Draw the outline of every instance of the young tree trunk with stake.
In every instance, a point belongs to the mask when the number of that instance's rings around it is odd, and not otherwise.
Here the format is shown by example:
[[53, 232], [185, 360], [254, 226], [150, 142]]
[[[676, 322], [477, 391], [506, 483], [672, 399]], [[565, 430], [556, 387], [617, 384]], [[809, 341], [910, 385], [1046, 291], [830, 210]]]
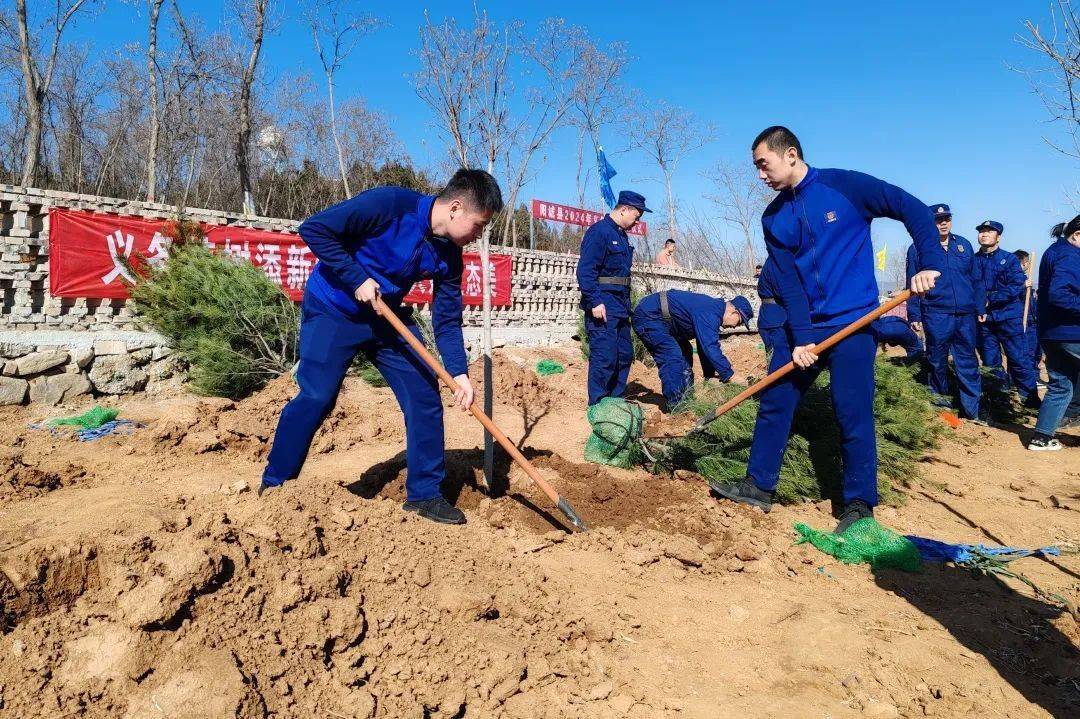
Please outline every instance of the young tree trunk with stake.
[[261, 51], [269, 0], [254, 0], [252, 4], [253, 26], [251, 33], [252, 46], [240, 79], [240, 89], [238, 107], [238, 129], [235, 149], [236, 161], [243, 201], [243, 213], [250, 215], [255, 215], [250, 150], [252, 131], [252, 91]]
[[150, 98], [150, 111], [148, 135], [146, 190], [146, 197], [149, 202], [155, 202], [157, 181], [156, 170], [156, 163], [158, 151], [159, 133], [159, 96], [157, 72], [158, 68], [157, 57], [157, 36], [159, 13], [164, 0], [148, 0], [149, 8], [149, 33], [147, 53], [148, 91]]

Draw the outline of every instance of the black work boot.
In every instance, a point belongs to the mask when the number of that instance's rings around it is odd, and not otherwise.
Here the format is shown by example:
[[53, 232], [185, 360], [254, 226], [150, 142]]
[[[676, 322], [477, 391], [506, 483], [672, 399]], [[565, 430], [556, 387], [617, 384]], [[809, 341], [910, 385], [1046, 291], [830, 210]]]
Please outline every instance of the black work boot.
[[855, 500], [846, 505], [841, 515], [838, 524], [833, 534], [841, 534], [857, 521], [864, 518], [873, 517], [873, 508], [861, 500]]
[[713, 494], [721, 497], [739, 503], [757, 507], [768, 513], [771, 509], [774, 493], [762, 490], [755, 485], [748, 477], [737, 484], [731, 485], [722, 484], [711, 479], [706, 480]]
[[466, 520], [464, 513], [452, 505], [441, 496], [432, 499], [414, 502], [405, 502], [402, 506], [403, 510], [409, 512], [416, 512], [420, 516], [435, 522], [446, 524], [464, 524]]

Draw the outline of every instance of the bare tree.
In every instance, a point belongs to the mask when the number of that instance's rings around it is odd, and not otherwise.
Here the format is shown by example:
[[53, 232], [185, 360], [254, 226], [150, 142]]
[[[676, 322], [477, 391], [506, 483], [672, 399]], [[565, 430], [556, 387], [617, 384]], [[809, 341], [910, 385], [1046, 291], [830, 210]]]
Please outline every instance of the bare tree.
[[149, 16], [149, 27], [147, 53], [147, 71], [148, 75], [147, 90], [150, 100], [146, 179], [146, 199], [153, 203], [156, 198], [157, 176], [156, 164], [158, 151], [160, 114], [159, 107], [160, 90], [158, 79], [157, 37], [159, 16], [164, 0], [147, 0]]
[[745, 262], [740, 269], [750, 274], [756, 263], [755, 245], [760, 241], [761, 214], [774, 195], [758, 177], [756, 172], [750, 165], [743, 163], [736, 164], [721, 161], [705, 175], [713, 183], [715, 193], [707, 196], [710, 201], [716, 205], [723, 220], [739, 230], [745, 241]]
[[1080, 158], [1080, 8], [1070, 0], [1056, 0], [1050, 4], [1050, 16], [1049, 27], [1045, 28], [1030, 19], [1024, 22], [1030, 37], [1019, 39], [1023, 45], [1043, 55], [1048, 62], [1046, 67], [1035, 73], [1027, 73], [1036, 92], [1044, 103], [1053, 121], [1063, 124], [1072, 142], [1072, 148], [1065, 147], [1049, 138], [1047, 142], [1058, 151], [1075, 158]]
[[246, 214], [254, 214], [255, 210], [251, 164], [251, 144], [253, 128], [252, 92], [257, 72], [264, 35], [270, 0], [248, 0], [245, 8], [237, 7], [238, 15], [246, 38], [250, 43], [250, 49], [245, 63], [240, 74], [237, 101], [237, 132], [235, 150], [236, 165], [239, 177], [242, 196], [243, 210]]
[[[38, 57], [28, 20], [26, 0], [16, 0], [16, 18], [20, 43], [20, 56], [24, 85], [24, 94], [26, 105], [27, 130], [21, 183], [25, 186], [33, 186], [37, 179], [42, 147], [46, 97], [50, 89], [56, 67], [61, 38], [65, 28], [87, 0], [75, 0], [66, 5], [57, 0], [53, 14], [47, 24], [52, 26], [52, 38], [46, 58]], [[45, 28], [34, 30], [33, 35], [46, 34]]]
[[585, 195], [588, 175], [584, 168], [584, 146], [586, 137], [590, 140], [594, 153], [598, 150], [600, 143], [600, 130], [606, 125], [626, 120], [628, 116], [627, 90], [619, 85], [629, 59], [626, 43], [612, 43], [605, 49], [598, 48], [589, 38], [581, 38], [579, 48], [581, 70], [572, 101], [574, 112], [571, 122], [578, 127], [578, 160], [576, 180], [579, 206], [586, 207]]
[[633, 145], [643, 150], [657, 165], [661, 172], [667, 200], [668, 230], [672, 237], [678, 237], [677, 208], [673, 188], [673, 178], [679, 163], [685, 156], [709, 143], [715, 138], [717, 130], [712, 124], [700, 124], [688, 110], [659, 101], [656, 106], [643, 112], [635, 118], [631, 126], [631, 138]]
[[350, 188], [344, 153], [338, 128], [335, 98], [335, 74], [361, 39], [382, 25], [381, 19], [368, 15], [351, 15], [350, 0], [309, 0], [305, 14], [312, 33], [314, 46], [322, 67], [327, 82], [330, 129], [335, 148], [344, 197], [350, 197], [352, 193]]

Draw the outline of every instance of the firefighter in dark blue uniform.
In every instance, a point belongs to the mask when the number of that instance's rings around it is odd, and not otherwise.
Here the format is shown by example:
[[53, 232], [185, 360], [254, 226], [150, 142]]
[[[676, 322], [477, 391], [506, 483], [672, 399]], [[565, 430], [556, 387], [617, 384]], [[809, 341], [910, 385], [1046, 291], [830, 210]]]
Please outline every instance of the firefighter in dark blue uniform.
[[722, 328], [730, 328], [742, 324], [746, 326], [753, 315], [752, 307], [745, 297], [737, 296], [728, 301], [702, 294], [679, 290], [668, 290], [646, 296], [638, 304], [632, 314], [633, 329], [655, 360], [669, 411], [682, 400], [684, 395], [693, 385], [693, 352], [690, 342], [695, 340], [704, 378], [716, 377], [722, 382], [727, 382], [733, 375], [732, 367], [722, 351], [720, 340]]
[[581, 247], [577, 270], [577, 278], [582, 297], [580, 305], [584, 313], [584, 323], [589, 342], [588, 402], [591, 407], [607, 396], [622, 397], [633, 358], [630, 313], [630, 279], [634, 248], [629, 243], [627, 232], [648, 209], [643, 196], [633, 191], [621, 191], [614, 210], [586, 231]]
[[[943, 404], [950, 402], [949, 355], [953, 356], [962, 417], [978, 421], [982, 387], [976, 352], [978, 326], [985, 312], [986, 296], [981, 270], [970, 241], [952, 233], [952, 215], [949, 205], [941, 203], [931, 206], [939, 235], [939, 241], [946, 258], [945, 268], [934, 289], [923, 297], [913, 297], [907, 302], [908, 318], [915, 330], [922, 329], [926, 336], [926, 354], [929, 366], [929, 386]], [[908, 247], [906, 275], [910, 279], [919, 269], [916, 246]]]
[[758, 283], [757, 290], [761, 302], [757, 322], [758, 331], [767, 354], [771, 355], [774, 347], [777, 343], [777, 335], [785, 340], [787, 315], [781, 303], [779, 279], [777, 275], [775, 262], [767, 257], [757, 274]]
[[[999, 221], [987, 220], [978, 226], [980, 250], [977, 255], [987, 296], [986, 320], [980, 326], [979, 346], [983, 366], [991, 368], [997, 377], [1007, 383], [1011, 381], [1026, 406], [1036, 408], [1040, 405], [1031, 353], [1027, 349], [1023, 328], [1023, 299], [1028, 280], [1021, 267], [1020, 261], [1013, 253], [999, 249], [1003, 226]], [[1007, 360], [1007, 375], [1002, 369], [1002, 352]]]
[[434, 280], [432, 312], [435, 340], [444, 365], [460, 387], [454, 401], [464, 411], [474, 400], [462, 334], [462, 247], [478, 238], [493, 214], [502, 208], [502, 194], [494, 177], [480, 170], [459, 170], [439, 195], [426, 195], [401, 187], [380, 187], [369, 190], [309, 217], [299, 226], [299, 234], [319, 259], [305, 288], [299, 341], [298, 394], [283, 408], [258, 492], [260, 497], [299, 475], [314, 435], [335, 404], [344, 378], [356, 355], [364, 352], [390, 386], [403, 412], [406, 432], [406, 500], [403, 509], [440, 523], [461, 524], [466, 516], [442, 497], [439, 486], [445, 478], [443, 408], [435, 375], [372, 306], [378, 297], [403, 320], [415, 336], [422, 339], [409, 308], [400, 305], [413, 283], [425, 278]]
[[906, 351], [905, 363], [916, 363], [924, 357], [924, 349], [922, 341], [912, 329], [908, 321], [901, 317], [893, 315], [889, 315], [880, 318], [871, 323], [871, 329], [878, 343], [893, 346], [898, 346]]

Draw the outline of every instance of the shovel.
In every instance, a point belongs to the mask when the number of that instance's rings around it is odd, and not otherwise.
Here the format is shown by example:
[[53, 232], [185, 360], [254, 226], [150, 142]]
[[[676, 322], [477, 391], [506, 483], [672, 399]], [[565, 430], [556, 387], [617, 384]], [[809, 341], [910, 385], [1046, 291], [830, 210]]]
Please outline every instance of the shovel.
[[[690, 431], [692, 433], [703, 429], [714, 420], [730, 411], [743, 402], [784, 377], [795, 368], [794, 362], [790, 361], [761, 380], [742, 391], [723, 404], [701, 417]], [[908, 300], [913, 293], [906, 288], [890, 300], [824, 340], [816, 345], [813, 350], [815, 354], [820, 354], [868, 325], [886, 313]]]
[[[587, 531], [587, 527], [570, 504], [547, 482], [509, 439], [480, 408], [475, 401], [468, 407], [475, 417], [544, 493], [573, 526], [582, 531]], [[436, 374], [451, 391], [456, 393], [459, 387], [449, 373], [385, 303], [380, 297], [373, 302], [377, 313], [387, 320], [417, 354]]]

